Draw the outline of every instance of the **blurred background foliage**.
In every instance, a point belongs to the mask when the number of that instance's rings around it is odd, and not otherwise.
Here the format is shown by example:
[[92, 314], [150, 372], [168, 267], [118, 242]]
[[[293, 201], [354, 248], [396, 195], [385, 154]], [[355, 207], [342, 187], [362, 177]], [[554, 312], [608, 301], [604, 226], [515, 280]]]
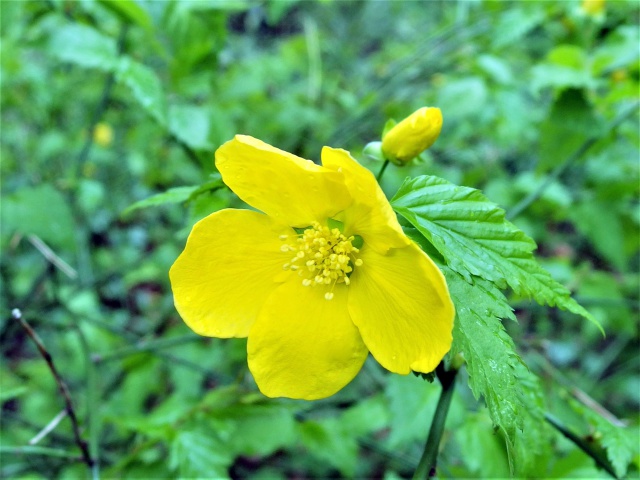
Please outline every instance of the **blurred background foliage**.
[[[638, 475], [640, 364], [638, 355], [639, 227], [639, 5], [636, 1], [580, 2], [202, 0], [198, 1], [4, 1], [0, 4], [2, 101], [1, 312], [2, 478], [86, 478], [68, 418], [29, 449], [23, 449], [65, 406], [45, 362], [10, 311], [19, 307], [48, 348], [70, 391], [87, 442], [105, 478], [225, 477], [292, 478], [344, 476], [398, 478], [410, 476], [417, 464], [441, 387], [415, 378], [387, 374], [372, 360], [349, 386], [332, 398], [315, 402], [265, 399], [258, 392], [246, 368], [245, 340], [202, 339], [191, 333], [174, 311], [167, 273], [194, 222], [217, 209], [241, 204], [220, 182], [213, 165], [213, 151], [236, 133], [248, 134], [307, 158], [317, 159], [322, 145], [346, 148], [375, 172], [381, 167], [361, 156], [363, 145], [378, 138], [387, 118], [400, 119], [424, 104], [441, 107], [446, 123], [437, 144], [408, 168], [388, 168], [382, 186], [391, 196], [405, 177], [427, 173], [482, 190], [539, 244], [541, 262], [602, 322], [607, 338], [581, 318], [512, 297], [519, 323], [506, 325], [524, 359], [544, 384], [549, 412], [584, 439], [606, 447], [618, 474]], [[503, 477], [511, 473], [505, 442], [463, 380], [458, 382], [442, 445], [438, 474], [444, 478]], [[607, 477], [582, 450], [556, 432], [530, 477]], [[614, 426], [624, 434], [608, 435]]]

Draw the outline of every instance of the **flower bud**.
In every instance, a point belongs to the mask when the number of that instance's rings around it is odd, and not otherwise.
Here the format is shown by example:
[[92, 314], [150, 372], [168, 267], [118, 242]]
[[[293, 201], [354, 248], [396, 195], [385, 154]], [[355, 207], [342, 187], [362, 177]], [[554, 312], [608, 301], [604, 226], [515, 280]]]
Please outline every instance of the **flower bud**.
[[384, 135], [382, 141], [382, 151], [386, 158], [395, 163], [401, 165], [406, 163], [431, 146], [436, 140], [440, 133], [443, 121], [441, 112], [439, 108], [431, 107], [423, 107], [418, 110], [400, 122]]

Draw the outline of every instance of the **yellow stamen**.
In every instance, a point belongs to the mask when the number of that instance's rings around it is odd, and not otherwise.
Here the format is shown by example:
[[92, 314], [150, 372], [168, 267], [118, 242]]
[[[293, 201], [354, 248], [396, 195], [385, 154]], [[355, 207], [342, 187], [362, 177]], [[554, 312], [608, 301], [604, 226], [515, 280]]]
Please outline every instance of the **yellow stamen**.
[[355, 267], [362, 265], [363, 261], [355, 256], [361, 251], [353, 245], [354, 236], [347, 237], [337, 228], [331, 228], [315, 223], [296, 236], [290, 236], [280, 235], [280, 239], [286, 242], [281, 247], [282, 252], [296, 252], [295, 257], [283, 265], [284, 270], [295, 270], [299, 268], [294, 262], [299, 264], [303, 262], [306, 267], [298, 270], [298, 274], [304, 277], [301, 282], [305, 286], [314, 286], [321, 285], [330, 286], [330, 291], [325, 292], [325, 299], [330, 300], [334, 297], [333, 290], [336, 284], [343, 283], [347, 286], [351, 283], [349, 277]]

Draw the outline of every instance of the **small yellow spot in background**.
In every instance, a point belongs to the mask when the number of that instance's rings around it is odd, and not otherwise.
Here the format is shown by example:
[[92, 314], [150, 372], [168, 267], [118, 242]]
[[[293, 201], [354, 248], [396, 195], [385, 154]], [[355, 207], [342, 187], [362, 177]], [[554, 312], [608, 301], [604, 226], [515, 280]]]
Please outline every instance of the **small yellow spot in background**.
[[114, 134], [111, 126], [105, 123], [101, 122], [95, 125], [93, 132], [93, 138], [94, 142], [100, 146], [105, 148], [110, 146], [113, 141]]
[[581, 5], [581, 9], [588, 15], [593, 16], [601, 16], [604, 12], [606, 0], [583, 0]]

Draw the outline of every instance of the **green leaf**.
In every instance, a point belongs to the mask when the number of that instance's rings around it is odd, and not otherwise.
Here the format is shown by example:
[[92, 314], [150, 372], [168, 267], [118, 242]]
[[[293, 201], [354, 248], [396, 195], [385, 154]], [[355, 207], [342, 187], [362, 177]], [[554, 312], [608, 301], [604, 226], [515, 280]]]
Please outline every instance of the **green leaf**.
[[298, 424], [299, 432], [302, 442], [310, 453], [325, 462], [340, 470], [341, 474], [350, 478], [354, 476], [356, 470], [358, 457], [358, 445], [355, 437], [345, 430], [337, 418], [328, 418], [321, 421], [306, 421]]
[[213, 192], [224, 186], [221, 177], [216, 173], [211, 180], [199, 186], [186, 186], [170, 188], [167, 191], [156, 194], [148, 198], [136, 202], [125, 209], [120, 216], [125, 216], [138, 209], [169, 204], [181, 203], [191, 201], [204, 194]]
[[473, 278], [473, 283], [468, 282], [458, 274], [444, 266], [443, 271], [446, 277], [452, 299], [458, 311], [454, 326], [451, 356], [462, 353], [466, 361], [470, 388], [476, 398], [483, 397], [493, 421], [504, 435], [512, 469], [521, 474], [531, 472], [538, 463], [537, 459], [543, 455], [548, 444], [548, 432], [543, 418], [544, 412], [543, 394], [537, 378], [528, 370], [517, 353], [512, 340], [505, 330], [501, 318], [515, 319], [512, 310], [503, 294], [491, 283], [480, 278]]
[[233, 459], [227, 452], [225, 445], [213, 435], [204, 431], [194, 430], [179, 431], [171, 445], [169, 461], [170, 468], [177, 471], [181, 478], [229, 478], [227, 467], [232, 463]]
[[606, 200], [593, 199], [578, 203], [569, 211], [569, 215], [581, 233], [590, 241], [597, 251], [609, 261], [620, 271], [624, 271], [629, 267], [625, 253], [624, 240], [623, 218], [620, 214], [616, 205]]
[[481, 77], [471, 76], [469, 77], [449, 82], [443, 85], [438, 94], [438, 105], [447, 115], [447, 119], [452, 118], [459, 119], [463, 117], [475, 116], [483, 109], [486, 104], [488, 96], [488, 90], [485, 82]]
[[294, 445], [296, 438], [295, 420], [291, 411], [277, 404], [260, 405], [250, 404], [248, 405], [235, 405], [228, 409], [217, 412], [224, 421], [234, 421], [234, 430], [225, 443], [227, 450], [238, 455], [255, 455], [266, 456], [282, 448], [290, 447]]
[[171, 188], [164, 192], [160, 193], [139, 201], [129, 206], [122, 212], [122, 216], [127, 215], [136, 210], [143, 208], [168, 204], [172, 204], [185, 202], [201, 187], [197, 186], [183, 186]]
[[117, 49], [115, 40], [86, 25], [74, 24], [70, 24], [60, 29], [56, 30], [49, 42], [49, 49], [52, 54], [61, 60], [75, 64], [83, 67], [98, 68], [107, 71], [111, 70], [115, 65], [117, 58]]
[[193, 149], [207, 149], [213, 147], [207, 138], [209, 137], [210, 123], [209, 114], [207, 108], [189, 105], [172, 105], [169, 109], [169, 129], [180, 140]]
[[522, 40], [525, 35], [545, 20], [545, 13], [539, 9], [535, 2], [532, 2], [524, 8], [516, 8], [507, 10], [500, 17], [499, 23], [493, 31], [492, 37], [494, 49], [512, 46]]
[[603, 126], [599, 118], [594, 114], [593, 109], [585, 97], [584, 90], [571, 88], [563, 91], [552, 107], [549, 115], [540, 128], [540, 145], [538, 171], [547, 171], [554, 167], [575, 152], [589, 137], [598, 136], [603, 130]]
[[165, 95], [159, 78], [153, 70], [127, 56], [123, 56], [119, 60], [116, 66], [116, 80], [130, 89], [134, 97], [149, 114], [162, 125], [166, 125], [166, 104]]
[[35, 187], [22, 189], [12, 194], [2, 197], [2, 208], [0, 209], [2, 230], [5, 235], [17, 231], [23, 234], [34, 234], [46, 242], [61, 247], [73, 248], [75, 244], [75, 224], [72, 213], [63, 195], [48, 183]]
[[132, 0], [98, 0], [100, 4], [110, 10], [123, 20], [136, 24], [148, 30], [152, 28], [152, 21], [146, 10], [142, 8], [139, 4]]
[[413, 225], [444, 257], [449, 267], [463, 276], [470, 283], [473, 276], [478, 276], [496, 284], [500, 288], [511, 287], [516, 294], [533, 297], [538, 303], [556, 306], [587, 318], [600, 327], [596, 320], [570, 296], [570, 292], [555, 280], [538, 264], [532, 253], [536, 246], [535, 242], [507, 220], [503, 210], [488, 200], [479, 190], [454, 185], [441, 178], [430, 176], [422, 176], [412, 179], [407, 179], [391, 201], [393, 208]]

